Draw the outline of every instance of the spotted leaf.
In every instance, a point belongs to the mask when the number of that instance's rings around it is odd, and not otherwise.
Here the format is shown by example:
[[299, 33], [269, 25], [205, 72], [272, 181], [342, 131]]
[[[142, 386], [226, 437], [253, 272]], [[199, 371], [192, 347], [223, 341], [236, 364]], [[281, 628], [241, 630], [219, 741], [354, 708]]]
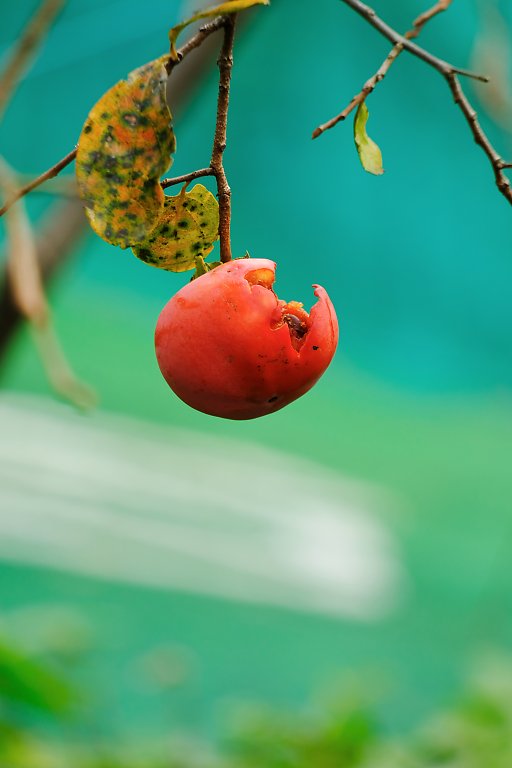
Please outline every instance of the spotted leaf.
[[84, 203], [91, 226], [98, 235], [110, 243], [125, 248], [145, 239], [156, 225], [164, 206], [164, 194], [159, 183], [160, 178], [170, 167], [176, 144], [171, 122], [172, 118], [166, 102], [166, 88], [167, 74], [164, 64], [168, 57], [162, 57], [130, 73], [127, 79], [116, 83], [93, 107], [82, 130], [77, 153], [76, 168], [79, 193]]
[[178, 196], [165, 196], [164, 209], [158, 224], [148, 239], [132, 249], [136, 256], [147, 263], [162, 269], [177, 272], [187, 271], [195, 268], [198, 257], [203, 257], [210, 253], [213, 248], [213, 243], [219, 238], [219, 209], [217, 199], [202, 184], [196, 184], [188, 193], [184, 186]]

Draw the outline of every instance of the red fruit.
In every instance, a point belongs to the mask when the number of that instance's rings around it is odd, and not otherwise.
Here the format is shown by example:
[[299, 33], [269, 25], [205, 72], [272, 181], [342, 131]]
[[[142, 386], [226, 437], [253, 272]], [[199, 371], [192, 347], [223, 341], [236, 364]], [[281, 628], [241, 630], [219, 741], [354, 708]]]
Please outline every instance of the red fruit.
[[240, 259], [221, 265], [186, 285], [169, 301], [160, 314], [155, 333], [156, 354], [162, 374], [173, 391], [185, 402], [197, 410], [213, 415], [233, 419], [251, 419], [276, 411], [306, 393], [317, 381], [332, 360], [338, 340], [338, 324], [333, 306], [325, 290], [319, 286], [313, 286], [318, 300], [308, 315], [300, 303], [280, 301], [272, 289], [275, 277], [275, 263], [265, 259]]

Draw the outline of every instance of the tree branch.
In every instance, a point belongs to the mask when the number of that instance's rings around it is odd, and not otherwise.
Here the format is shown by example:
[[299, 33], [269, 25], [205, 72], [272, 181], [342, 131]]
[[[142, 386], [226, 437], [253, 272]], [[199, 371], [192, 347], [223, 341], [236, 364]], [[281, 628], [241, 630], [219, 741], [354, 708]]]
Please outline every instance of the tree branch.
[[[455, 101], [468, 124], [475, 141], [482, 149], [489, 160], [493, 170], [497, 187], [510, 204], [512, 204], [512, 192], [511, 183], [503, 169], [512, 168], [512, 163], [504, 161], [495, 149], [479, 123], [477, 114], [464, 92], [459, 79], [459, 75], [470, 77], [488, 83], [487, 78], [467, 70], [455, 67], [447, 62], [434, 56], [418, 46], [405, 36], [399, 34], [382, 20], [373, 10], [359, 0], [341, 0], [353, 9], [384, 36], [394, 44], [394, 49], [390, 53], [378, 72], [365, 85], [335, 121], [340, 122], [361, 101], [371, 92], [379, 80], [379, 73], [384, 68], [382, 78], [401, 51], [406, 50], [431, 66], [445, 78]], [[416, 36], [427, 21], [446, 7], [450, 3], [442, 0], [417, 19], [415, 23], [416, 33], [411, 36]], [[321, 126], [313, 133], [313, 138], [321, 134], [327, 127]], [[393, 54], [396, 48], [401, 49]]]
[[489, 82], [487, 77], [466, 69], [457, 67], [442, 59], [435, 56], [428, 51], [422, 48], [397, 32], [379, 17], [374, 10], [359, 0], [341, 0], [359, 14], [371, 25], [375, 28], [394, 45], [401, 44], [402, 48], [431, 66], [446, 78], [449, 75], [456, 74], [468, 77], [483, 82]]
[[224, 36], [223, 43], [218, 61], [219, 73], [219, 87], [217, 107], [217, 117], [210, 165], [217, 182], [219, 205], [219, 221], [220, 257], [222, 262], [228, 262], [232, 259], [230, 233], [231, 211], [231, 192], [223, 165], [223, 154], [226, 147], [227, 125], [231, 75], [233, 60], [233, 49], [236, 18], [236, 14], [225, 17]]
[[64, 4], [66, 0], [43, 0], [39, 8], [26, 26], [18, 40], [14, 49], [0, 78], [0, 118], [4, 112], [9, 100], [24, 72], [30, 64], [30, 60], [36, 49], [43, 39], [47, 31]]
[[167, 70], [170, 75], [175, 66], [176, 66], [193, 50], [200, 46], [204, 41], [208, 37], [212, 34], [225, 26], [225, 20], [223, 16], [218, 16], [211, 21], [201, 26], [199, 30], [177, 51], [177, 61], [170, 59], [167, 66]]
[[174, 178], [163, 179], [160, 183], [163, 190], [169, 187], [194, 180], [198, 178], [210, 176], [215, 176], [215, 173], [212, 167], [200, 169]]
[[[11, 206], [15, 202], [47, 181], [47, 180], [55, 177], [76, 158], [77, 148], [75, 148], [53, 166], [33, 180], [15, 192], [4, 204], [0, 209], [0, 217], [2, 217]], [[178, 62], [172, 62], [172, 66], [168, 68], [168, 72], [184, 60], [189, 53], [198, 47], [212, 34], [226, 25], [225, 17], [221, 16], [214, 19], [200, 28], [178, 51]]]
[[[393, 63], [404, 49], [402, 43], [397, 43], [392, 49], [375, 74], [365, 82], [361, 90], [357, 93], [346, 107], [337, 115], [326, 122], [319, 126], [313, 131], [312, 138], [315, 139], [327, 130], [331, 129], [340, 122], [344, 121], [348, 116], [375, 88], [377, 84], [383, 80]], [[444, 11], [448, 8], [453, 0], [438, 0], [436, 4], [416, 18], [413, 23], [413, 27], [405, 33], [404, 37], [409, 40], [418, 36], [426, 23], [435, 16]]]
[[77, 150], [76, 148], [49, 169], [13, 193], [0, 209], [0, 217], [4, 215], [13, 204], [15, 202], [50, 179], [55, 177], [76, 158]]

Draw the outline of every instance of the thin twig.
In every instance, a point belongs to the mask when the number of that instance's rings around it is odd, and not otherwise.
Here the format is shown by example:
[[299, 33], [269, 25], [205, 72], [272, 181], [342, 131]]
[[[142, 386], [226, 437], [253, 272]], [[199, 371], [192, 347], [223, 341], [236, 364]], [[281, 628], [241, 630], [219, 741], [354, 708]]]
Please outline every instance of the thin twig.
[[[36, 178], [18, 190], [12, 196], [0, 209], [0, 217], [2, 217], [14, 202], [57, 175], [76, 158], [77, 148], [75, 148], [53, 166]], [[225, 26], [225, 17], [217, 17], [210, 22], [202, 26], [178, 51], [179, 62], [173, 63], [173, 67], [180, 63], [192, 51], [199, 46], [213, 33]]]
[[232, 65], [233, 65], [233, 49], [236, 18], [236, 14], [225, 17], [224, 35], [223, 42], [218, 62], [220, 76], [217, 106], [217, 117], [210, 166], [216, 178], [219, 204], [219, 221], [220, 257], [222, 262], [228, 262], [232, 259], [230, 233], [231, 211], [231, 192], [223, 165], [223, 156], [226, 146], [227, 123]]
[[457, 67], [422, 48], [397, 32], [379, 17], [374, 10], [359, 0], [341, 0], [359, 14], [371, 25], [375, 28], [394, 45], [401, 44], [403, 48], [413, 55], [427, 63], [445, 77], [454, 74], [463, 76], [483, 82], [488, 82], [488, 77], [463, 68]]
[[224, 27], [225, 21], [223, 16], [218, 16], [211, 21], [201, 26], [199, 30], [177, 51], [177, 62], [170, 59], [167, 65], [167, 70], [170, 75], [172, 69], [178, 64], [193, 50], [200, 46], [206, 38], [216, 31]]
[[[375, 74], [367, 80], [359, 92], [353, 98], [347, 106], [337, 115], [316, 128], [312, 135], [313, 140], [318, 137], [327, 130], [331, 129], [340, 122], [344, 121], [348, 116], [375, 88], [377, 84], [383, 80], [393, 63], [404, 49], [402, 43], [397, 43], [392, 49]], [[448, 8], [453, 0], [439, 0], [436, 4], [416, 18], [413, 23], [413, 27], [405, 33], [404, 37], [409, 40], [417, 37], [427, 22], [435, 16], [444, 11]]]
[[[406, 50], [434, 68], [445, 78], [455, 101], [469, 126], [475, 141], [482, 149], [488, 158], [493, 170], [497, 187], [510, 204], [512, 204], [512, 190], [511, 183], [503, 169], [512, 168], [512, 163], [505, 161], [494, 148], [481, 126], [476, 113], [463, 90], [458, 75], [467, 76], [487, 83], [487, 78], [463, 69], [458, 68], [434, 56], [398, 33], [388, 25], [370, 8], [359, 0], [341, 0], [347, 5], [353, 9], [396, 46], [400, 45], [402, 49]], [[431, 16], [433, 9], [429, 10], [420, 18], [420, 28]]]
[[77, 151], [76, 148], [45, 172], [22, 187], [15, 192], [11, 196], [0, 209], [0, 217], [4, 215], [11, 206], [15, 202], [48, 180], [56, 176], [75, 159]]
[[14, 92], [18, 83], [29, 65], [34, 52], [45, 36], [47, 31], [64, 4], [66, 0], [44, 0], [27, 25], [20, 36], [0, 78], [0, 118], [3, 113], [11, 96]]
[[488, 158], [493, 169], [496, 184], [500, 192], [503, 194], [510, 204], [512, 204], [512, 190], [510, 181], [503, 170], [512, 167], [512, 163], [505, 162], [492, 145], [479, 123], [477, 114], [464, 92], [456, 74], [452, 74], [447, 80], [455, 102], [462, 112], [469, 125], [471, 131], [475, 142], [481, 147]]
[[[57, 197], [78, 197], [78, 192], [77, 183], [74, 174], [61, 175], [49, 180], [48, 182], [34, 190], [35, 193]], [[27, 183], [32, 180], [32, 175], [17, 173], [19, 184]]]
[[160, 182], [160, 186], [164, 189], [176, 185], [194, 180], [198, 178], [210, 176], [215, 176], [215, 172], [212, 167], [211, 167], [201, 169], [176, 177], [164, 179]]

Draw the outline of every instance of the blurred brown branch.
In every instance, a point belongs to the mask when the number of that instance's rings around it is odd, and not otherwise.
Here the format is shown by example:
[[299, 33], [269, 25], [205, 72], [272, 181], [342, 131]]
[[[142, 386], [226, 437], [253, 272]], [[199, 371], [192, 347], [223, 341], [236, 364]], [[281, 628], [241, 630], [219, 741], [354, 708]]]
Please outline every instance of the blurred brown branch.
[[[75, 245], [78, 237], [84, 232], [86, 223], [83, 207], [80, 201], [72, 199], [52, 206], [44, 219], [35, 236], [35, 250], [43, 283], [47, 283], [60, 266], [64, 262]], [[0, 359], [5, 352], [14, 332], [23, 316], [15, 300], [11, 286], [5, 271], [0, 289]]]
[[[53, 324], [50, 310], [44, 291], [40, 258], [30, 222], [21, 201], [11, 208], [6, 218], [7, 246], [7, 265], [6, 274], [14, 307], [30, 323], [42, 363], [49, 381], [57, 393], [80, 408], [89, 408], [95, 403], [95, 397], [93, 391], [76, 377], [67, 360], [58, 340]], [[6, 195], [11, 195], [16, 183], [15, 177], [6, 162], [0, 157], [0, 182]]]
[[67, 0], [44, 0], [26, 26], [15, 46], [5, 68], [0, 77], [0, 118], [1, 118], [9, 101], [26, 69], [30, 66], [31, 59], [37, 48], [44, 38], [49, 28], [66, 1]]

